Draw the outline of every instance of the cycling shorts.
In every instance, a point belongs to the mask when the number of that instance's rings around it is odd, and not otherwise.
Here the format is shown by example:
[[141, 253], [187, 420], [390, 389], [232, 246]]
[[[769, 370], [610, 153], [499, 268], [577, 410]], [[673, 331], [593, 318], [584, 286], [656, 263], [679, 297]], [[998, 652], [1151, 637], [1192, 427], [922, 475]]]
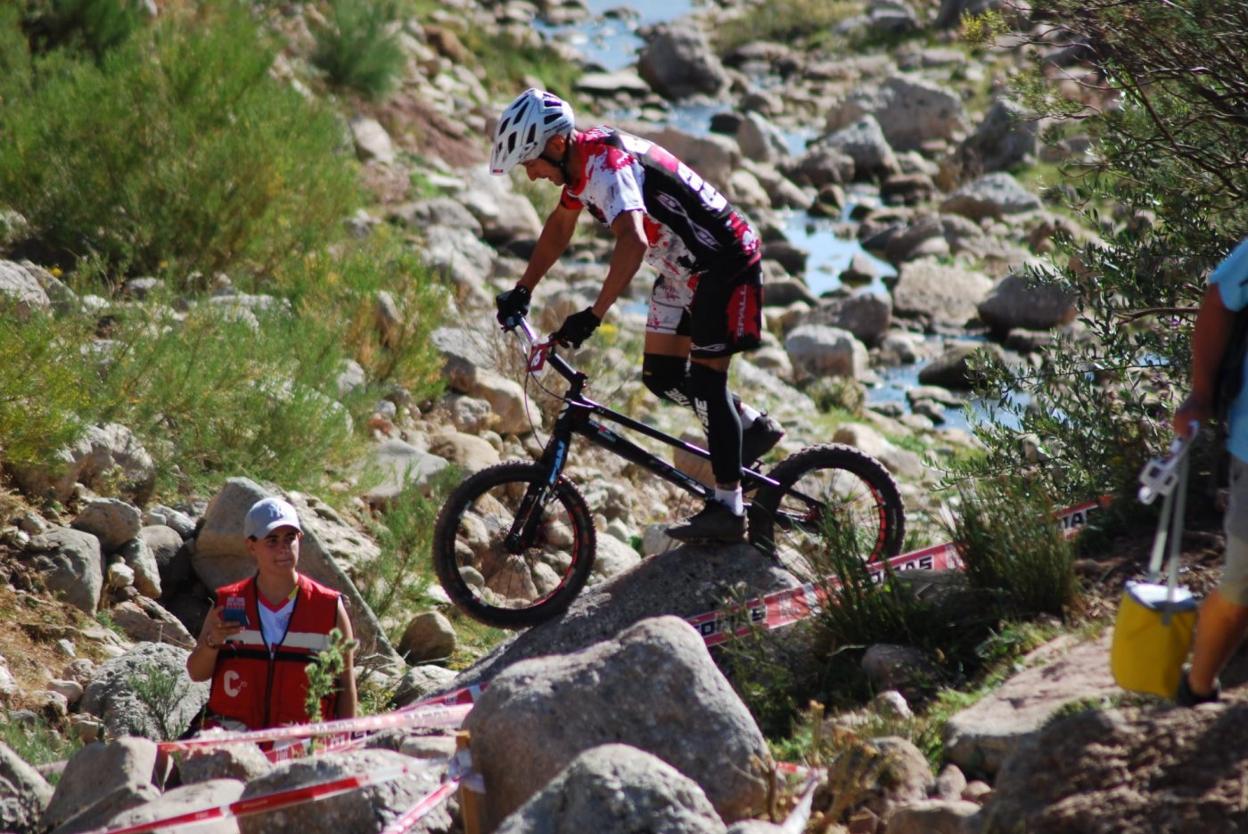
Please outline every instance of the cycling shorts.
[[761, 342], [762, 275], [761, 264], [757, 261], [730, 278], [713, 277], [706, 274], [696, 275], [686, 281], [675, 280], [662, 275], [656, 280], [650, 300], [646, 331], [655, 334], [688, 336], [692, 340], [691, 356], [698, 358], [717, 358], [757, 348]]

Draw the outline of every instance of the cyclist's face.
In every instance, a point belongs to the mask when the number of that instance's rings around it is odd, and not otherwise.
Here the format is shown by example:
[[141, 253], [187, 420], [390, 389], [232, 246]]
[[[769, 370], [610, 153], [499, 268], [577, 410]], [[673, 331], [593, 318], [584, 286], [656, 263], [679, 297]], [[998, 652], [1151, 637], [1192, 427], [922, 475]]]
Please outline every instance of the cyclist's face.
[[553, 137], [548, 142], [541, 155], [532, 160], [522, 163], [527, 175], [532, 182], [543, 178], [559, 186], [565, 185], [564, 173], [560, 161], [565, 150], [562, 137]]

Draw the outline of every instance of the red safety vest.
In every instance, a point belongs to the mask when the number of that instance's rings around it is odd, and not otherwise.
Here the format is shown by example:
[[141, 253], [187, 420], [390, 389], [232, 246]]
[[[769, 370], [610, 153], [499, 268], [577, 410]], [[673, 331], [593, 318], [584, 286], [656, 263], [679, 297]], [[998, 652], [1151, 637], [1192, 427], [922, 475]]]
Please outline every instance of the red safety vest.
[[[339, 593], [299, 574], [297, 592], [288, 629], [280, 643], [270, 646], [265, 643], [260, 624], [255, 577], [217, 589], [217, 605], [245, 608], [248, 619], [247, 627], [220, 649], [213, 672], [210, 695], [207, 706], [210, 717], [239, 721], [254, 730], [310, 721], [306, 705], [308, 685], [306, 669], [319, 652], [329, 645], [329, 632], [336, 626]], [[332, 694], [322, 700], [322, 717], [327, 720], [334, 718], [336, 697]]]

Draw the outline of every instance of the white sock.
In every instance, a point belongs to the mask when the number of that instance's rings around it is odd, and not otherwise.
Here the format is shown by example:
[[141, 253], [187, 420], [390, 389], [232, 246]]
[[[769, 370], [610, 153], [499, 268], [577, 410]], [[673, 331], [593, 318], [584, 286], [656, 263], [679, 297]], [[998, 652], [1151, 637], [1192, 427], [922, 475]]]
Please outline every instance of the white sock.
[[716, 487], [714, 491], [715, 500], [727, 506], [735, 515], [740, 516], [744, 515], [744, 511], [743, 496], [741, 487], [739, 485], [732, 489], [723, 489]]
[[761, 416], [761, 412], [747, 404], [743, 402], [740, 405], [739, 412], [743, 429], [748, 428], [757, 419]]

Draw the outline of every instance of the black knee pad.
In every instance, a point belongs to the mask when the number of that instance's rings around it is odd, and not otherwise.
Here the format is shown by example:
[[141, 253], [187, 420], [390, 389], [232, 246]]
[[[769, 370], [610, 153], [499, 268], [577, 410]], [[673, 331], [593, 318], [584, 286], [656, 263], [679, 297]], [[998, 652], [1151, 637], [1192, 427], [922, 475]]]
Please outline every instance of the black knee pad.
[[712, 470], [718, 484], [731, 484], [740, 480], [742, 430], [739, 416], [728, 388], [726, 371], [717, 371], [698, 363], [692, 363], [689, 374], [688, 392], [693, 402], [693, 406], [707, 433], [708, 449], [712, 456]]
[[682, 357], [651, 354], [643, 354], [642, 379], [645, 386], [659, 398], [683, 406], [691, 405], [688, 390], [688, 361]]

